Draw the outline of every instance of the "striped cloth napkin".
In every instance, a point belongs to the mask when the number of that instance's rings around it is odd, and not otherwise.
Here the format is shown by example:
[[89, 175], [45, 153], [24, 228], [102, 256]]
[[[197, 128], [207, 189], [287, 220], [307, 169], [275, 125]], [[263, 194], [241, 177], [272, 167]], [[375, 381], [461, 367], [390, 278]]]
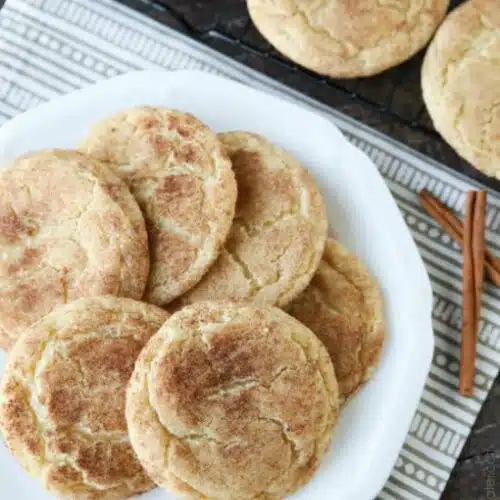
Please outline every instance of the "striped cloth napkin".
[[[354, 144], [367, 153], [380, 169], [414, 236], [431, 278], [435, 297], [433, 317], [436, 340], [436, 349], [428, 381], [405, 444], [388, 482], [379, 495], [379, 499], [439, 499], [479, 411], [498, 372], [500, 364], [500, 292], [487, 284], [485, 288], [479, 338], [476, 385], [477, 389], [473, 398], [464, 399], [457, 394], [461, 306], [461, 251], [420, 208], [415, 192], [425, 186], [452, 208], [462, 211], [464, 191], [470, 187], [469, 182], [385, 137], [248, 69], [207, 49], [111, 0], [8, 0], [0, 13], [0, 123], [25, 110], [55, 96], [123, 72], [144, 68], [197, 69], [229, 76], [249, 84], [285, 93], [328, 114]], [[489, 198], [487, 233], [489, 247], [498, 252], [500, 241], [500, 200], [492, 193]]]

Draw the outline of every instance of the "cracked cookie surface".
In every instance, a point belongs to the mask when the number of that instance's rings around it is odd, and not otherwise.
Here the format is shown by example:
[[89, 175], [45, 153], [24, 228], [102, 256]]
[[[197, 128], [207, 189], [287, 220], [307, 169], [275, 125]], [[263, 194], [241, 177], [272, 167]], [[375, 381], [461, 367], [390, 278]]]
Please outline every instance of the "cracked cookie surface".
[[126, 415], [131, 443], [145, 469], [157, 484], [185, 498], [221, 500], [280, 499], [307, 483], [315, 471], [329, 445], [338, 414], [338, 389], [333, 367], [325, 348], [312, 332], [293, 318], [277, 308], [219, 302], [198, 302], [175, 313], [149, 342], [139, 357], [127, 391]]
[[98, 161], [76, 151], [46, 150], [27, 154], [19, 158], [0, 172], [0, 347], [9, 349], [23, 330], [58, 306], [81, 297], [107, 294], [140, 298], [144, 292], [149, 268], [148, 243], [144, 220], [137, 204], [127, 187], [112, 171]]
[[282, 306], [289, 302], [307, 286], [319, 263], [326, 239], [328, 224], [323, 199], [313, 179], [303, 166], [288, 153], [260, 136], [246, 132], [228, 132], [219, 136], [231, 159], [238, 187], [238, 197], [234, 221], [226, 243], [217, 261], [197, 285], [173, 304], [172, 308], [202, 300], [249, 300], [256, 303]]
[[205, 125], [190, 114], [164, 108], [138, 107], [125, 110], [94, 125], [79, 148], [105, 162], [127, 183], [142, 209], [147, 224], [151, 262], [150, 274], [144, 298], [148, 302], [160, 305], [165, 305], [194, 286], [200, 279], [217, 257], [229, 231], [234, 214], [237, 190], [230, 162], [215, 134]]
[[427, 52], [422, 69], [422, 87], [424, 100], [435, 127], [442, 136], [460, 155], [485, 174], [500, 178], [500, 3], [495, 0], [476, 0], [466, 2], [455, 9], [446, 19], [439, 29]]
[[247, 0], [248, 8], [253, 22], [264, 37], [282, 53], [297, 63], [318, 73], [339, 78], [347, 78], [373, 75], [403, 62], [424, 47], [443, 18], [449, 5], [449, 0], [356, 0]]
[[134, 455], [129, 441], [125, 417], [125, 392], [138, 355], [142, 348], [167, 319], [168, 313], [156, 307], [130, 299], [110, 297], [93, 297], [80, 299], [57, 309], [28, 330], [10, 352], [0, 388], [0, 428], [8, 447], [28, 473], [41, 480], [44, 486], [59, 497], [90, 500], [118, 500], [155, 487]]
[[378, 285], [359, 258], [345, 249], [342, 245], [333, 239], [328, 239], [320, 266], [308, 288], [285, 309], [292, 315], [313, 331], [327, 348], [334, 365], [342, 401], [353, 395], [371, 375], [378, 361], [386, 332], [381, 293]]

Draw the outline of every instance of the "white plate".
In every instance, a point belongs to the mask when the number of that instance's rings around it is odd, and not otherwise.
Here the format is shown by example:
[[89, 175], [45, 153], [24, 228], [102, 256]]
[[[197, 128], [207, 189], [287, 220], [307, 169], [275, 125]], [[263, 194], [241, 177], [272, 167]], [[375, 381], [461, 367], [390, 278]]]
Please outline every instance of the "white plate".
[[[145, 71], [126, 74], [46, 103], [10, 121], [0, 131], [0, 165], [29, 150], [48, 147], [74, 147], [85, 135], [92, 122], [131, 105], [161, 105], [190, 111], [217, 131], [241, 129], [260, 133], [288, 150], [304, 163], [319, 184], [325, 197], [330, 222], [340, 240], [363, 259], [382, 286], [388, 325], [388, 339], [384, 348], [380, 366], [372, 380], [347, 406], [342, 413], [331, 448], [319, 471], [309, 485], [292, 497], [296, 500], [367, 500], [374, 498], [383, 486], [398, 456], [420, 397], [431, 362], [434, 343], [431, 322], [432, 293], [429, 279], [412, 238], [388, 189], [373, 163], [359, 150], [350, 144], [329, 120], [308, 109], [229, 80], [198, 72]], [[28, 478], [2, 445], [0, 449], [0, 497], [33, 500], [52, 498], [33, 480]], [[158, 489], [145, 495], [141, 499], [174, 499]], [[5, 363], [2, 354], [0, 368]]]

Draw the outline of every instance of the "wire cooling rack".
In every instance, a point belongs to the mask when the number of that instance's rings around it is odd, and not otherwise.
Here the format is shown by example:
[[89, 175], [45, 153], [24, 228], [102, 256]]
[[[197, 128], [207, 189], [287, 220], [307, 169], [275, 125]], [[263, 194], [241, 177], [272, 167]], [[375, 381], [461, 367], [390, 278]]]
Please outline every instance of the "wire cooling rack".
[[[395, 121], [431, 134], [435, 134], [421, 97], [420, 84], [420, 68], [423, 55], [418, 55], [406, 63], [375, 77], [360, 79], [338, 80], [323, 77], [300, 67], [274, 50], [259, 34], [249, 18], [245, 0], [223, 0], [201, 1], [169, 0], [119, 0], [125, 3], [153, 15], [158, 18], [167, 16], [176, 23], [177, 27], [191, 36], [234, 56], [234, 48], [244, 54], [244, 58], [259, 57], [263, 59], [264, 65], [280, 67], [288, 72], [299, 73], [304, 85], [309, 86], [307, 94], [311, 94], [311, 81], [327, 90], [330, 89], [342, 94], [345, 100], [356, 101], [370, 107]], [[457, 5], [464, 0], [453, 0], [452, 7]]]

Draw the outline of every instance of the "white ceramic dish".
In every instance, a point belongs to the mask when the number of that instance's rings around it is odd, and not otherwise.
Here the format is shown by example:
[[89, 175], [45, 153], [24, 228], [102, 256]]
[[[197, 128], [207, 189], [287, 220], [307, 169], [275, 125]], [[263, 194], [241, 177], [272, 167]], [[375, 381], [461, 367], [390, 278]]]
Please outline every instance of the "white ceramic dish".
[[[128, 106], [144, 104], [168, 106], [191, 112], [218, 131], [241, 129], [263, 134], [298, 157], [313, 175], [323, 191], [331, 224], [340, 240], [363, 259], [379, 281], [383, 290], [388, 328], [388, 337], [379, 368], [371, 381], [344, 409], [330, 450], [320, 469], [310, 484], [294, 496], [295, 500], [368, 500], [375, 497], [387, 479], [403, 443], [423, 388], [431, 361], [434, 343], [431, 322], [432, 295], [430, 283], [414, 242], [385, 183], [369, 158], [349, 143], [332, 123], [322, 116], [303, 107], [242, 85], [233, 81], [198, 72], [180, 72], [146, 71], [123, 75], [46, 103], [10, 121], [0, 131], [0, 165], [29, 150], [48, 147], [74, 147], [85, 135], [92, 122]], [[2, 444], [0, 448], [0, 497], [21, 500], [39, 500], [52, 498], [37, 482], [27, 476]], [[156, 489], [140, 498], [146, 500], [174, 498]], [[0, 370], [5, 362], [0, 355]]]

